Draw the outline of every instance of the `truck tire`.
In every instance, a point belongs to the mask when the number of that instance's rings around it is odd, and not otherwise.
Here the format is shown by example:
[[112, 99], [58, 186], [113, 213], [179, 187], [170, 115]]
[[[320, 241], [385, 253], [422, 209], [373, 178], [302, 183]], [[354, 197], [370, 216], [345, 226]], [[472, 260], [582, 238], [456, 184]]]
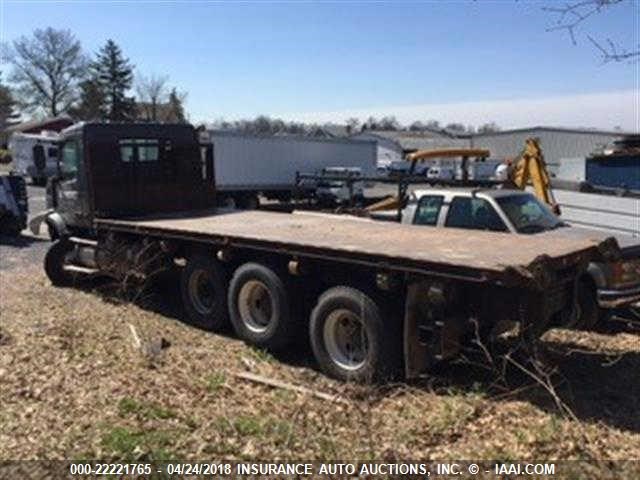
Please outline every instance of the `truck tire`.
[[235, 272], [230, 283], [228, 298], [228, 304], [231, 323], [238, 337], [250, 345], [271, 350], [278, 350], [290, 343], [294, 335], [295, 330], [290, 313], [289, 296], [285, 285], [281, 278], [275, 271], [268, 267], [257, 263], [246, 263], [238, 268]]
[[182, 270], [180, 277], [180, 287], [183, 304], [191, 323], [201, 328], [214, 331], [222, 331], [228, 324], [228, 317], [226, 304], [227, 282], [224, 270], [216, 260], [200, 254], [196, 254], [189, 257], [186, 265]]
[[321, 370], [328, 375], [343, 381], [353, 381], [367, 383], [392, 379], [399, 373], [402, 357], [400, 325], [386, 325], [381, 309], [370, 297], [360, 290], [344, 286], [332, 287], [320, 296], [310, 318], [310, 340], [314, 355]]
[[49, 279], [54, 286], [68, 286], [74, 283], [75, 278], [75, 274], [64, 269], [65, 264], [68, 256], [74, 248], [74, 244], [65, 239], [61, 239], [54, 242], [46, 253], [44, 261], [44, 266], [46, 274]]
[[577, 325], [580, 330], [590, 330], [594, 328], [598, 322], [600, 316], [600, 312], [597, 301], [597, 293], [596, 288], [590, 277], [584, 277], [579, 280], [577, 295], [577, 306], [578, 310], [577, 315]]

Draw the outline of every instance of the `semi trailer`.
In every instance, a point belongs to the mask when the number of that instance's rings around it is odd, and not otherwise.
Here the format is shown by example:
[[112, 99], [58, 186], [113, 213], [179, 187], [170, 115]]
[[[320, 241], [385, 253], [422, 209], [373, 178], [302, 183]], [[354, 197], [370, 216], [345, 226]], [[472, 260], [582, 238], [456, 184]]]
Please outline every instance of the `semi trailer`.
[[230, 203], [244, 208], [255, 206], [258, 194], [273, 200], [290, 200], [293, 189], [297, 198], [315, 195], [317, 184], [311, 183], [300, 188], [295, 184], [296, 172], [312, 172], [319, 173], [328, 168], [341, 167], [358, 169], [365, 175], [374, 175], [376, 168], [377, 155], [375, 142], [363, 140], [306, 137], [300, 136], [266, 136], [224, 131], [211, 130], [200, 133], [200, 141], [204, 144], [211, 144], [214, 167], [216, 174], [216, 191], [220, 204]]
[[476, 232], [471, 244], [468, 231], [455, 229], [427, 229], [409, 225], [392, 225], [345, 217], [216, 208], [216, 174], [212, 155], [210, 144], [202, 144], [191, 125], [127, 124], [83, 124], [63, 132], [59, 176], [53, 187], [55, 210], [45, 217], [54, 241], [45, 258], [45, 271], [54, 285], [70, 285], [87, 275], [108, 276], [134, 289], [148, 284], [160, 272], [177, 270], [183, 306], [191, 322], [218, 332], [230, 324], [239, 338], [259, 348], [283, 350], [307, 335], [319, 369], [337, 379], [363, 381], [389, 378], [403, 373], [406, 378], [419, 377], [435, 364], [456, 356], [468, 340], [480, 338], [490, 341], [508, 324], [519, 321], [522, 338], [533, 339], [554, 325], [570, 325], [575, 314], [577, 280], [591, 260], [619, 255], [616, 241], [595, 241], [562, 237], [525, 237], [515, 248], [511, 237], [490, 232]]

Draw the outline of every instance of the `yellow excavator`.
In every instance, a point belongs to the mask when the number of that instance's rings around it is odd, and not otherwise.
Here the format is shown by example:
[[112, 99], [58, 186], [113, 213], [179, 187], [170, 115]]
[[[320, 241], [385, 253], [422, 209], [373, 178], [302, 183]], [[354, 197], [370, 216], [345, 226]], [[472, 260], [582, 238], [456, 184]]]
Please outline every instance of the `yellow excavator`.
[[[556, 215], [560, 215], [560, 209], [555, 200], [551, 186], [550, 177], [538, 138], [528, 138], [520, 155], [514, 159], [509, 159], [496, 170], [497, 181], [493, 184], [523, 190], [529, 185], [533, 186], [536, 196], [551, 208]], [[407, 155], [406, 160], [411, 162], [408, 172], [408, 177], [412, 176], [418, 162], [422, 162], [437, 158], [462, 158], [461, 168], [462, 178], [455, 183], [463, 186], [468, 180], [468, 170], [467, 166], [469, 158], [486, 159], [491, 155], [488, 149], [469, 149], [457, 148], [453, 149], [421, 150]], [[388, 197], [365, 208], [366, 213], [396, 209], [401, 208], [406, 201], [406, 191], [409, 184], [401, 184], [398, 196]]]
[[523, 190], [529, 185], [533, 186], [535, 194], [538, 198], [549, 206], [556, 215], [560, 215], [560, 209], [552, 192], [550, 177], [540, 145], [539, 139], [535, 138], [526, 138], [524, 149], [515, 160], [508, 160], [504, 165], [504, 169], [498, 168], [497, 175], [500, 180], [505, 180], [505, 186]]

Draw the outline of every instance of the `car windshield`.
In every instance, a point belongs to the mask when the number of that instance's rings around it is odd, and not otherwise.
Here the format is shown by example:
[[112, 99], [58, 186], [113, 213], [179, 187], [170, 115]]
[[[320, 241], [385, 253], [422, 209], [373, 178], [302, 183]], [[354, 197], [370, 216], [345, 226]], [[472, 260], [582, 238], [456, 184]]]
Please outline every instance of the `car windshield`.
[[532, 194], [521, 194], [495, 198], [497, 202], [500, 206], [519, 233], [536, 233], [561, 227], [566, 225]]

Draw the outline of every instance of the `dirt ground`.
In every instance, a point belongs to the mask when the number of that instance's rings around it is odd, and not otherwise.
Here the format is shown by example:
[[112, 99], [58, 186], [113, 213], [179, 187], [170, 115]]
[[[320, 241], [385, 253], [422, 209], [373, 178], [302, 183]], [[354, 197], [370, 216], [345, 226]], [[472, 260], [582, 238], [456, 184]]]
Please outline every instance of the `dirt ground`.
[[[631, 324], [619, 323], [604, 334], [555, 330], [545, 336], [544, 359], [557, 369], [552, 378], [556, 397], [526, 374], [513, 367], [502, 383], [482, 368], [460, 362], [443, 367], [423, 382], [370, 387], [343, 384], [328, 379], [314, 369], [309, 346], [303, 340], [292, 350], [278, 357], [246, 346], [231, 335], [217, 335], [194, 328], [184, 321], [172, 278], [134, 304], [121, 302], [105, 285], [89, 284], [73, 289], [53, 288], [40, 267], [47, 242], [33, 239], [7, 246], [5, 238], [0, 250], [0, 460], [21, 459], [238, 459], [287, 460], [372, 459], [393, 461], [402, 459], [587, 460], [594, 464], [591, 478], [605, 478], [611, 465], [604, 460], [640, 459], [640, 331]], [[306, 393], [254, 383], [235, 376], [239, 372], [248, 372], [336, 396], [336, 400], [321, 399]]]

